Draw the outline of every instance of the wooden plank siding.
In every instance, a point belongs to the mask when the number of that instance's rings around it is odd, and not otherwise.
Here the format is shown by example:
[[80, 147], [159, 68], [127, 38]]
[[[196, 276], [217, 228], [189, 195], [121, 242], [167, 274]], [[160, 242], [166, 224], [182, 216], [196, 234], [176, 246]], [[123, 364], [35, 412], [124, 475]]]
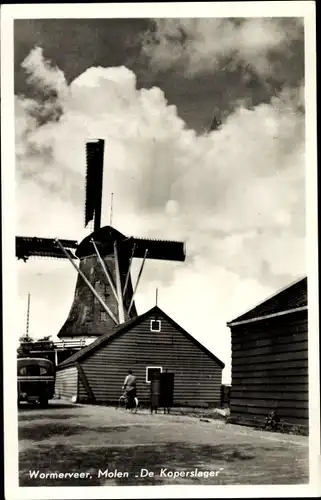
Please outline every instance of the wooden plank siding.
[[[128, 369], [132, 369], [137, 378], [137, 394], [140, 402], [148, 404], [150, 396], [150, 384], [146, 383], [146, 367], [151, 366], [158, 366], [175, 374], [174, 385], [174, 404], [185, 406], [219, 406], [222, 371], [222, 367], [169, 322], [158, 314], [157, 318], [153, 316], [149, 316], [141, 323], [113, 339], [104, 346], [96, 350], [88, 357], [79, 361], [86, 375], [97, 401], [104, 402], [117, 402], [121, 393], [121, 388]], [[161, 332], [150, 332], [150, 319], [161, 319]], [[79, 401], [84, 401], [87, 397], [85, 389], [79, 380]]]
[[78, 373], [76, 367], [72, 366], [56, 372], [55, 387], [55, 395], [58, 397], [69, 399], [71, 400], [74, 396], [78, 397]]
[[278, 414], [285, 424], [289, 424], [308, 427], [308, 407], [309, 403], [308, 390], [308, 333], [307, 310], [265, 320], [231, 327], [232, 347], [232, 377], [230, 422], [251, 424], [263, 422], [270, 411], [276, 409]]

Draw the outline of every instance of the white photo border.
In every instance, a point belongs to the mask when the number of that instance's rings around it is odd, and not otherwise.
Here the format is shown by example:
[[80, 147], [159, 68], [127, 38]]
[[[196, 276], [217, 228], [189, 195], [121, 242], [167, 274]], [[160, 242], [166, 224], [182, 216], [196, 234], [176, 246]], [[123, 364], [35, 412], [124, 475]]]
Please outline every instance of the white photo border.
[[[219, 497], [223, 498], [284, 497], [295, 497], [316, 496], [320, 493], [318, 476], [320, 465], [320, 427], [319, 358], [318, 277], [317, 258], [318, 254], [317, 199], [317, 139], [316, 116], [316, 40], [315, 1], [288, 1], [266, 2], [238, 2], [184, 3], [184, 9], [181, 3], [77, 4], [41, 4], [1, 5], [1, 66], [2, 176], [3, 300], [4, 432], [5, 456], [5, 486], [7, 499], [48, 499], [60, 497], [65, 499], [94, 498], [150, 498], [151, 494], [157, 498], [208, 498]], [[306, 108], [306, 156], [307, 176], [306, 188], [307, 210], [307, 252], [309, 311], [309, 358], [310, 436], [309, 440], [310, 468], [310, 483], [306, 485], [262, 486], [157, 486], [149, 487], [145, 486], [61, 487], [18, 487], [18, 444], [17, 429], [13, 422], [17, 419], [16, 384], [11, 385], [16, 376], [16, 348], [13, 335], [9, 334], [15, 329], [14, 306], [17, 295], [16, 282], [13, 278], [15, 266], [15, 189], [14, 166], [15, 162], [14, 139], [14, 69], [13, 45], [14, 35], [14, 19], [109, 18], [120, 18], [179, 17], [303, 17], [305, 24], [305, 86]]]

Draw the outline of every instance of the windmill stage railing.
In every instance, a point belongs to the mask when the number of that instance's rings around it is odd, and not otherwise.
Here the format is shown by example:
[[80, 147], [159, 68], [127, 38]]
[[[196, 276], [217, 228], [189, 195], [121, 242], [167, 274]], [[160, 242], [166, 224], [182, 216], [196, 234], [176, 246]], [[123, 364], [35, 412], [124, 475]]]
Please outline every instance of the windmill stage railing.
[[48, 340], [28, 342], [21, 342], [19, 348], [20, 352], [19, 357], [45, 357], [52, 360], [56, 366], [67, 356], [64, 356], [61, 360], [60, 352], [62, 356], [65, 351], [68, 357], [74, 352], [83, 349], [96, 339], [94, 338], [86, 338], [59, 340], [53, 340], [55, 341]]
[[[62, 340], [46, 341], [48, 340], [43, 341], [25, 342], [21, 342], [21, 347], [32, 347], [32, 352], [39, 353], [51, 350], [79, 349], [88, 345], [90, 342], [86, 337], [78, 339], [72, 340]], [[91, 341], [95, 341], [95, 338], [92, 339]], [[50, 345], [53, 347], [49, 350]], [[45, 349], [47, 345], [48, 349]]]

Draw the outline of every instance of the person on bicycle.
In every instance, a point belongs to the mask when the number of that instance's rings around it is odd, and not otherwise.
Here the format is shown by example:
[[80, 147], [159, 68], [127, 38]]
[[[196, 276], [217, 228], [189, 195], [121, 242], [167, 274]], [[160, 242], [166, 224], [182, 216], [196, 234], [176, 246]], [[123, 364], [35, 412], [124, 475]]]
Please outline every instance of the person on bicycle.
[[125, 393], [128, 399], [128, 406], [130, 407], [134, 406], [134, 399], [136, 396], [136, 377], [133, 375], [132, 370], [128, 370], [128, 373], [124, 381], [124, 383], [122, 389]]

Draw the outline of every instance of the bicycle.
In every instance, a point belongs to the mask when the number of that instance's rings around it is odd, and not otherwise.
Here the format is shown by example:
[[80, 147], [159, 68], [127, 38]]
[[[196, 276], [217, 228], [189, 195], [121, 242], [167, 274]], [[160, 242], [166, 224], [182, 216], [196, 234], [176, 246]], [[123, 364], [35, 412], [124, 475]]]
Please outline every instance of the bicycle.
[[120, 396], [118, 405], [119, 409], [124, 409], [129, 410], [133, 413], [136, 413], [139, 405], [139, 402], [137, 396], [136, 396], [130, 401], [127, 394], [125, 393], [124, 393]]

